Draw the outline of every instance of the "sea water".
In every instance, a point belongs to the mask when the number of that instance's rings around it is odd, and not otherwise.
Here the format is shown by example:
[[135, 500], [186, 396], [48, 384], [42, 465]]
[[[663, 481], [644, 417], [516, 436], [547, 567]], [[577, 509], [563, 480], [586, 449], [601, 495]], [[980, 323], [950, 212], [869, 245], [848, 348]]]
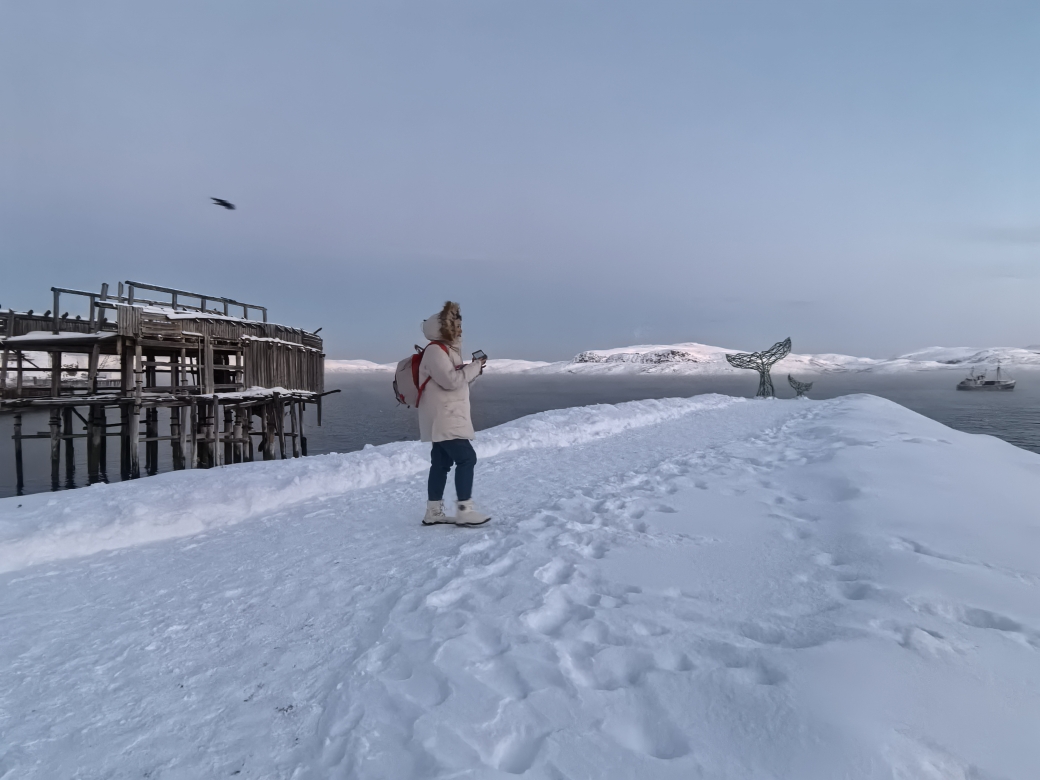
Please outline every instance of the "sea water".
[[[1020, 447], [1040, 453], [1040, 372], [1019, 372], [1015, 391], [956, 391], [963, 369], [898, 374], [834, 373], [815, 377], [811, 398], [824, 399], [854, 393], [868, 393], [884, 397], [961, 431], [996, 436]], [[714, 393], [751, 397], [757, 390], [757, 375], [749, 372], [724, 376], [528, 374], [485, 375], [472, 386], [472, 413], [478, 431], [539, 411], [591, 404]], [[323, 399], [323, 426], [317, 427], [313, 407], [308, 409], [305, 424], [309, 455], [358, 450], [366, 446], [419, 438], [415, 411], [397, 405], [391, 390], [392, 375], [387, 372], [367, 372], [326, 376], [327, 388], [342, 391]], [[51, 490], [48, 439], [24, 440], [25, 493]], [[0, 497], [16, 493], [11, 415], [0, 416]], [[62, 451], [60, 490], [86, 484], [85, 439], [76, 442], [76, 471], [71, 480], [66, 480]], [[23, 413], [23, 433], [47, 432], [47, 415], [41, 412]], [[112, 482], [119, 479], [119, 439], [109, 438], [107, 476]], [[776, 372], [774, 379], [779, 402], [791, 402], [792, 391], [783, 372]], [[159, 448], [159, 471], [171, 470], [170, 446], [164, 441]], [[161, 413], [161, 433], [168, 433], [167, 416]]]

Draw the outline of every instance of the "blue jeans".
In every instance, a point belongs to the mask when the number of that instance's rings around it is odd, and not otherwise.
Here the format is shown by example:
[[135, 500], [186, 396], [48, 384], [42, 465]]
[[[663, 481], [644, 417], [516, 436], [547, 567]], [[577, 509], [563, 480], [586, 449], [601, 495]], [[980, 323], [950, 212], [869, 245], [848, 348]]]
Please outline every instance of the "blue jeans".
[[453, 439], [433, 443], [431, 454], [431, 466], [428, 482], [428, 497], [430, 501], [442, 501], [448, 474], [453, 464], [455, 465], [455, 484], [458, 501], [471, 500], [474, 469], [477, 459], [476, 453], [468, 439]]

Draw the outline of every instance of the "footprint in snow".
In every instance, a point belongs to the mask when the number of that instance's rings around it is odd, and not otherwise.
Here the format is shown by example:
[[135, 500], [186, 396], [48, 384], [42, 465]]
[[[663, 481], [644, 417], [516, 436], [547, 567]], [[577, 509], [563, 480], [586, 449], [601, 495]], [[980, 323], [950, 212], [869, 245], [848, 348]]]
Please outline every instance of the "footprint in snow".
[[954, 621], [973, 628], [996, 631], [1008, 635], [1034, 649], [1040, 649], [1040, 632], [1012, 618], [993, 611], [964, 605], [908, 599], [910, 606], [917, 611]]

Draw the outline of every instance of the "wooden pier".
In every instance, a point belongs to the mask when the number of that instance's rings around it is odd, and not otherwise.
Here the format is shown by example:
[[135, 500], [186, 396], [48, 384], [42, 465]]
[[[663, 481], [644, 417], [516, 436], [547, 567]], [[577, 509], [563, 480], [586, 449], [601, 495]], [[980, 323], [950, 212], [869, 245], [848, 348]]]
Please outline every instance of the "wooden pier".
[[[160, 442], [170, 442], [173, 469], [204, 468], [255, 460], [306, 456], [307, 441], [303, 425], [306, 404], [316, 404], [320, 425], [324, 378], [323, 341], [314, 333], [268, 322], [266, 307], [215, 296], [130, 281], [118, 285], [114, 295], [106, 283], [98, 293], [52, 287], [53, 308], [44, 312], [0, 310], [0, 413], [13, 415], [17, 491], [21, 495], [24, 485], [22, 449], [25, 439], [49, 439], [52, 489], [61, 488], [61, 448], [65, 446], [65, 480], [71, 485], [75, 468], [74, 442], [81, 438], [86, 446], [88, 483], [105, 480], [108, 439], [118, 438], [121, 479], [141, 477], [140, 444], [144, 444], [146, 474], [157, 474]], [[49, 431], [31, 434], [23, 431], [22, 414], [30, 409], [49, 413]], [[62, 306], [83, 310], [71, 319]], [[160, 410], [164, 412], [168, 433], [161, 431]]]

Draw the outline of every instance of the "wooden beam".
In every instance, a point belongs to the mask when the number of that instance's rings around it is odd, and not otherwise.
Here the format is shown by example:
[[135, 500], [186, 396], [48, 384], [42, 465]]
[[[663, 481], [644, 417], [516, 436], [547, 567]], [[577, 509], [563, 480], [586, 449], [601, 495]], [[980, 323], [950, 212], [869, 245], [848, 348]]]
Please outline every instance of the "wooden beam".
[[286, 460], [286, 447], [285, 440], [284, 419], [285, 415], [284, 404], [276, 395], [276, 399], [273, 404], [275, 412], [280, 458]]
[[158, 473], [158, 443], [159, 439], [158, 408], [152, 407], [145, 410], [145, 436], [144, 440], [146, 448], [146, 473], [149, 475], [154, 475]]
[[208, 334], [204, 339], [204, 352], [202, 372], [204, 377], [203, 383], [205, 395], [214, 393], [214, 376], [213, 363], [214, 357], [212, 343]]
[[51, 359], [51, 396], [56, 398], [60, 396], [60, 386], [62, 366], [61, 367], [62, 351], [53, 351], [50, 353]]
[[58, 490], [60, 485], [60, 411], [56, 407], [50, 409], [50, 422], [49, 420], [51, 447], [50, 450], [52, 490]]
[[301, 457], [300, 444], [298, 436], [297, 402], [291, 399], [289, 403], [293, 457], [297, 458]]
[[108, 433], [107, 412], [106, 408], [104, 404], [97, 404], [97, 415], [95, 423], [95, 427], [100, 436], [98, 451], [100, 477], [104, 479], [107, 475], [107, 440], [108, 436], [113, 434]]
[[198, 413], [197, 400], [193, 397], [190, 401], [189, 423], [190, 431], [190, 438], [186, 461], [187, 468], [193, 469], [198, 467], [198, 450], [197, 446], [198, 430]]
[[268, 402], [261, 407], [262, 431], [263, 435], [262, 444], [263, 460], [274, 460], [274, 441], [276, 433], [276, 424], [274, 419], [273, 402]]
[[[145, 433], [146, 461], [146, 473], [151, 476], [158, 473], [158, 407], [152, 406], [145, 409]], [[139, 368], [143, 369], [146, 384], [153, 387], [156, 383], [156, 375], [154, 365], [155, 360], [141, 360]]]
[[234, 442], [232, 456], [232, 463], [242, 463], [244, 459], [244, 442], [243, 438], [244, 434], [243, 417], [246, 412], [240, 407], [234, 410], [233, 440]]
[[235, 433], [233, 421], [233, 409], [226, 405], [223, 408], [223, 437], [224, 443], [222, 457], [222, 465], [236, 462], [234, 459], [234, 451]]
[[132, 480], [140, 477], [139, 447], [140, 433], [140, 405], [136, 401], [130, 407], [128, 440], [129, 458], [129, 476]]
[[24, 489], [24, 475], [22, 451], [22, 414], [16, 413], [13, 418], [13, 436], [15, 448], [16, 488], [16, 492], [18, 496], [22, 496]]
[[121, 479], [125, 480], [130, 478], [130, 424], [131, 406], [127, 404], [120, 404], [120, 473]]
[[244, 409], [243, 426], [244, 447], [243, 452], [243, 457], [246, 462], [252, 462], [254, 459], [254, 451], [252, 439], [252, 421], [253, 411], [251, 407]]
[[65, 481], [67, 487], [74, 487], [75, 463], [75, 459], [73, 429], [73, 407], [66, 407], [61, 410], [63, 425], [63, 433], [66, 434], [65, 441]]
[[92, 484], [100, 481], [102, 431], [105, 425], [105, 413], [104, 406], [100, 404], [93, 404], [89, 407], [87, 432], [88, 436], [87, 443], [87, 458], [88, 482]]
[[223, 466], [223, 449], [221, 445], [221, 416], [222, 406], [215, 397], [212, 403], [212, 445], [211, 464], [214, 466]]
[[97, 378], [99, 365], [100, 349], [100, 345], [96, 343], [92, 348], [88, 364], [88, 394], [95, 395], [97, 391]]
[[171, 453], [172, 469], [181, 471], [184, 467], [183, 460], [183, 443], [181, 429], [181, 416], [182, 407], [170, 407], [170, 431]]
[[[7, 381], [9, 358], [9, 349], [5, 346], [2, 355], [2, 360], [0, 360], [0, 398], [4, 397], [7, 393]], [[10, 335], [10, 324], [8, 324], [8, 336]], [[8, 318], [8, 323], [12, 320]]]

